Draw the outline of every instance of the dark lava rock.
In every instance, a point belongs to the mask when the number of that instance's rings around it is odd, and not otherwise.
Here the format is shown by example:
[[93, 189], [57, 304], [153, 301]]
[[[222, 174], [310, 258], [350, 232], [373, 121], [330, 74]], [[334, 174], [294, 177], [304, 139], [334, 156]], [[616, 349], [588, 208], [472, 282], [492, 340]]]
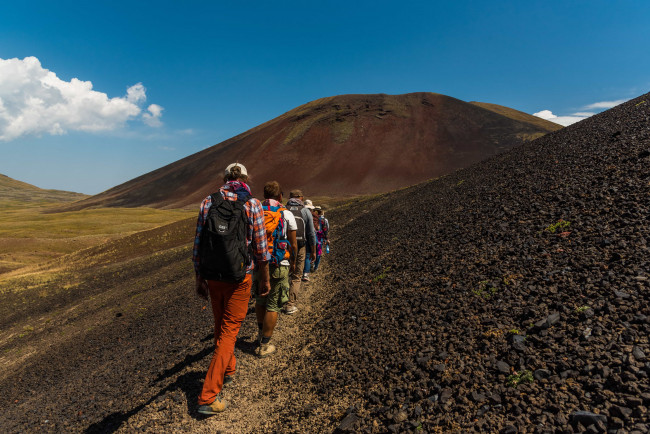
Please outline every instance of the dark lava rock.
[[521, 335], [513, 335], [511, 339], [512, 348], [520, 352], [524, 352], [526, 348], [525, 341], [525, 337]]
[[595, 424], [599, 422], [607, 423], [607, 417], [603, 415], [590, 412], [586, 411], [576, 411], [570, 414], [569, 421], [571, 424], [575, 424], [579, 423], [586, 427]]
[[625, 398], [625, 401], [628, 406], [632, 408], [635, 408], [642, 405], [644, 401], [642, 397], [631, 396], [633, 397], [629, 397]]
[[393, 418], [393, 419], [395, 423], [400, 423], [408, 419], [408, 414], [404, 411], [398, 411]]
[[501, 434], [516, 434], [518, 433], [518, 429], [513, 425], [507, 425], [499, 431], [500, 433]]
[[559, 322], [560, 318], [560, 313], [558, 312], [554, 312], [556, 313], [553, 313], [547, 317], [546, 321], [549, 327], [553, 326]]
[[446, 365], [444, 364], [439, 364], [434, 366], [434, 370], [438, 372], [443, 373], [446, 369]]
[[632, 355], [633, 355], [635, 359], [641, 361], [645, 360], [646, 356], [644, 352], [637, 346], [636, 345], [633, 349]]
[[509, 374], [510, 372], [510, 365], [507, 363], [503, 361], [497, 361], [495, 365], [496, 369], [500, 372], [505, 374]]
[[490, 404], [494, 405], [498, 405], [502, 403], [502, 399], [500, 395], [495, 393], [492, 394], [488, 397]]
[[356, 414], [352, 413], [346, 416], [341, 422], [338, 427], [338, 430], [343, 432], [353, 430], [355, 425], [359, 419], [359, 418]]
[[540, 381], [548, 378], [552, 375], [551, 371], [544, 369], [538, 369], [534, 371], [533, 375], [536, 380]]
[[633, 410], [629, 408], [620, 406], [613, 406], [610, 410], [610, 414], [619, 417], [624, 420], [625, 420], [629, 419], [633, 412]]
[[476, 391], [473, 391], [470, 395], [470, 396], [473, 401], [478, 403], [486, 400], [486, 396], [483, 394]]

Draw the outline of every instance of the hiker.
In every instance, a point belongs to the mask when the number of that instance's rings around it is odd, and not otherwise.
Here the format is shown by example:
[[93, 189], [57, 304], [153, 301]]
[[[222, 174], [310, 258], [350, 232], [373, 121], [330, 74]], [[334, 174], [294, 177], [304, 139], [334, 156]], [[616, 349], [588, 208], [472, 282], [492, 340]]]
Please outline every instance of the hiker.
[[316, 232], [317, 238], [317, 256], [311, 269], [312, 272], [315, 272], [318, 268], [322, 256], [323, 250], [329, 243], [328, 234], [329, 236], [329, 223], [325, 217], [322, 209], [320, 206], [316, 206], [315, 209], [319, 219], [318, 228]]
[[[313, 262], [311, 258], [311, 254], [314, 249], [308, 244], [306, 247], [306, 252], [304, 264], [303, 272], [301, 280], [303, 282], [309, 282], [309, 276]], [[311, 200], [305, 200], [305, 206], [310, 212], [312, 216], [312, 222], [313, 220], [313, 216], [314, 208], [313, 204]], [[316, 226], [314, 226], [315, 232], [316, 230]]]
[[196, 291], [199, 296], [211, 302], [215, 325], [214, 334], [215, 348], [201, 392], [198, 398], [198, 413], [210, 415], [224, 411], [228, 404], [221, 396], [222, 386], [232, 381], [236, 366], [234, 351], [237, 336], [248, 309], [254, 264], [257, 268], [259, 294], [263, 296], [269, 293], [270, 287], [268, 262], [271, 258], [268, 250], [264, 222], [264, 216], [260, 202], [251, 196], [246, 168], [238, 163], [232, 163], [225, 170], [224, 183], [219, 191], [204, 199], [200, 207], [194, 244], [193, 259], [196, 275]]
[[321, 211], [321, 218], [323, 230], [324, 239], [324, 243], [327, 249], [327, 253], [329, 253], [329, 233], [330, 227], [328, 219], [325, 216], [324, 211]]
[[312, 261], [310, 269], [311, 272], [315, 272], [321, 256], [322, 254], [322, 250], [321, 235], [322, 237], [321, 228], [321, 222], [320, 217], [318, 213], [321, 207], [316, 205], [312, 211], [314, 226], [316, 233], [317, 242], [316, 245], [316, 257], [315, 261]]
[[298, 246], [298, 253], [296, 259], [296, 265], [293, 272], [290, 273], [290, 281], [289, 300], [282, 311], [287, 314], [293, 314], [298, 311], [297, 302], [299, 295], [302, 275], [305, 258], [305, 245], [309, 245], [312, 249], [310, 255], [311, 259], [315, 261], [315, 253], [316, 237], [310, 210], [303, 205], [304, 196], [301, 190], [291, 190], [290, 197], [286, 205], [287, 209], [291, 211], [296, 219], [297, 227], [296, 235]]
[[256, 297], [256, 303], [255, 308], [259, 331], [259, 345], [255, 351], [257, 356], [261, 358], [269, 356], [275, 352], [276, 348], [270, 341], [281, 308], [289, 299], [289, 273], [295, 271], [298, 248], [296, 237], [296, 220], [292, 212], [286, 209], [282, 204], [283, 195], [279, 183], [274, 180], [266, 184], [264, 188], [264, 199], [262, 207], [264, 213], [268, 248], [271, 255], [268, 272], [270, 276], [271, 289], [267, 295], [263, 296], [257, 292], [259, 273], [255, 273], [253, 279], [253, 286]]

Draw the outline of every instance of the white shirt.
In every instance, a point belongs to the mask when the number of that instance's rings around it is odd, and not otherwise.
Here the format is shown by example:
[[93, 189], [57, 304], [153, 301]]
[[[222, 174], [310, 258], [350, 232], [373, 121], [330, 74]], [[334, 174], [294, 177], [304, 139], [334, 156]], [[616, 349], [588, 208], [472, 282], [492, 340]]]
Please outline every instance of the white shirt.
[[[287, 231], [287, 239], [288, 237], [288, 231], [297, 231], [297, 223], [293, 214], [291, 211], [285, 209], [283, 212], [283, 215], [286, 222], [287, 223], [285, 227]], [[290, 266], [290, 261], [287, 259], [283, 259], [280, 264], [282, 266]]]

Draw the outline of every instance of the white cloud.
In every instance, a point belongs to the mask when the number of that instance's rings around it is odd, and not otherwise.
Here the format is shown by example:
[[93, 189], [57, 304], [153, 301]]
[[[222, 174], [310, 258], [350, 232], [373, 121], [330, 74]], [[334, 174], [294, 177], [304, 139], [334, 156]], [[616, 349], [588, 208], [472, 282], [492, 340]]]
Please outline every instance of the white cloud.
[[152, 127], [159, 127], [163, 124], [160, 120], [161, 115], [164, 108], [156, 104], [151, 104], [147, 109], [148, 112], [145, 112], [142, 114], [143, 120], [146, 124]]
[[533, 114], [533, 116], [541, 117], [540, 118], [548, 120], [553, 119], [558, 117], [549, 110], [543, 110], [541, 111]]
[[[581, 111], [568, 115], [557, 116], [549, 110], [543, 110], [533, 114], [533, 115], [550, 121], [565, 126], [567, 126], [585, 119], [596, 114], [596, 112], [590, 111]], [[609, 109], [627, 101], [625, 98], [620, 100], [612, 101], [606, 101], [598, 102], [584, 106], [581, 110], [597, 110], [601, 111], [604, 109]]]
[[146, 89], [141, 83], [137, 83], [127, 89], [127, 100], [132, 103], [137, 104], [146, 100]]
[[589, 116], [584, 116], [578, 113], [571, 116], [558, 116], [554, 114], [549, 110], [543, 110], [532, 115], [561, 125], [567, 126], [587, 118]]
[[627, 101], [627, 99], [619, 99], [621, 100], [610, 101], [606, 101], [598, 102], [584, 106], [583, 108], [584, 110], [603, 109], [609, 109], [623, 103]]
[[[109, 98], [106, 93], [95, 91], [91, 82], [72, 78], [69, 82], [59, 79], [55, 73], [43, 68], [37, 57], [27, 57], [23, 59], [0, 59], [0, 141], [9, 141], [25, 135], [35, 135], [48, 134], [59, 135], [71, 131], [99, 132], [119, 129], [129, 120], [134, 119], [142, 113], [141, 105], [146, 99], [146, 89], [141, 83], [128, 87], [126, 96]], [[153, 103], [143, 115], [143, 121], [157, 126], [162, 125], [160, 118], [163, 108]]]

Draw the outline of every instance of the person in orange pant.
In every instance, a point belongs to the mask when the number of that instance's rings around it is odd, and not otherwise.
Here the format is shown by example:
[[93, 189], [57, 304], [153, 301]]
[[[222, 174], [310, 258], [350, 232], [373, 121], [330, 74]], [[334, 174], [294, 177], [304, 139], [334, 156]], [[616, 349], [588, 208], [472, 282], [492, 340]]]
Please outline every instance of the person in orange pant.
[[[237, 336], [247, 312], [252, 282], [253, 269], [257, 263], [261, 295], [268, 294], [270, 287], [268, 264], [270, 257], [267, 246], [263, 212], [260, 201], [253, 198], [247, 184], [248, 176], [245, 167], [237, 162], [226, 167], [224, 179], [225, 185], [217, 192], [208, 197], [202, 202], [198, 219], [193, 254], [196, 277], [196, 293], [205, 299], [210, 298], [215, 322], [215, 350], [198, 401], [198, 413], [212, 415], [224, 411], [229, 403], [220, 395], [227, 375], [231, 379], [236, 367], [234, 349]], [[249, 255], [252, 250], [255, 260]]]

